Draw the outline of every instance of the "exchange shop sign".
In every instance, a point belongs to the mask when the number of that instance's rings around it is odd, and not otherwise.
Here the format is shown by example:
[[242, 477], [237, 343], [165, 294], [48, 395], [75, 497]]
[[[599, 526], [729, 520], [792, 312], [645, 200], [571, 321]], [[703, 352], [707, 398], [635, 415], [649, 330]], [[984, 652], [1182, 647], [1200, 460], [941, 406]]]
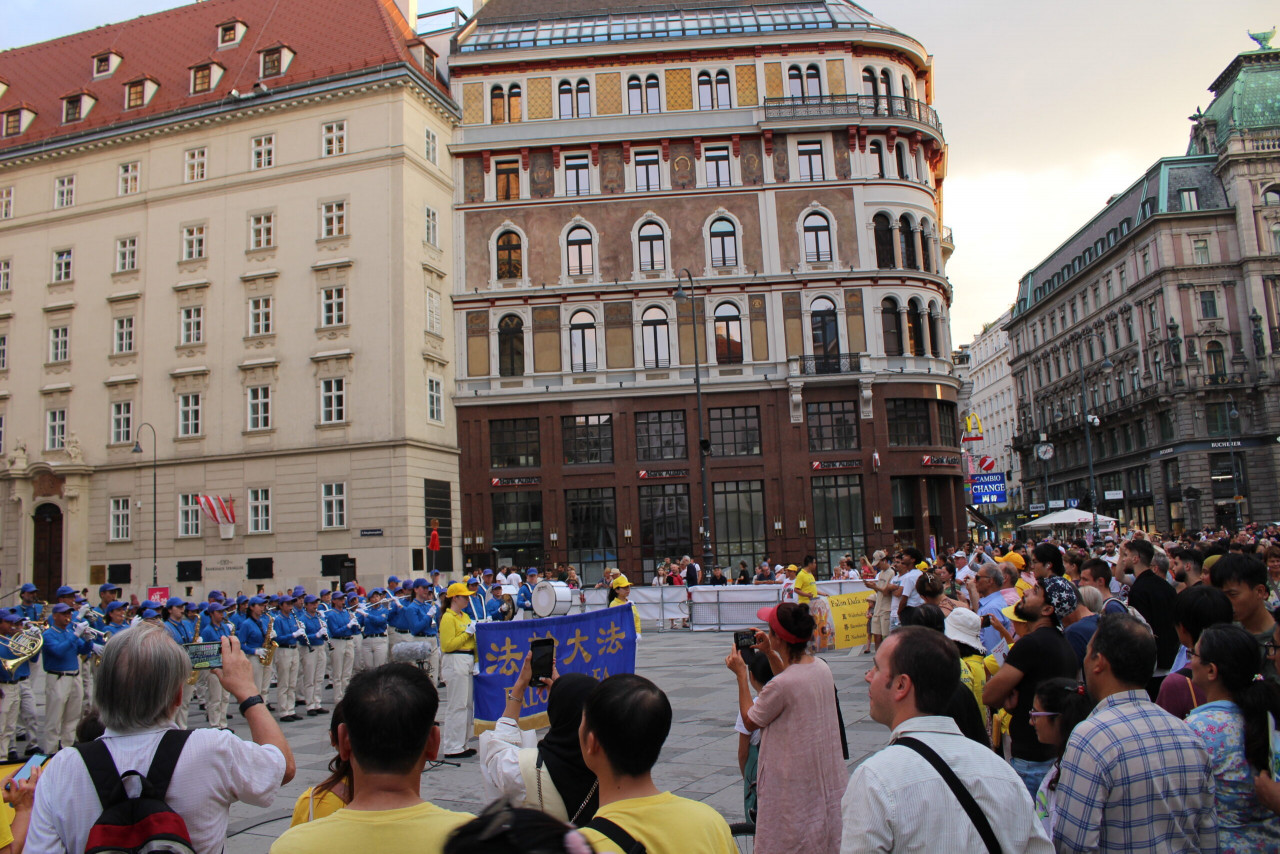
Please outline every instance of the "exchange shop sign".
[[972, 476], [972, 493], [975, 504], [992, 504], [1003, 503], [1007, 501], [1005, 473], [1001, 472], [976, 474]]

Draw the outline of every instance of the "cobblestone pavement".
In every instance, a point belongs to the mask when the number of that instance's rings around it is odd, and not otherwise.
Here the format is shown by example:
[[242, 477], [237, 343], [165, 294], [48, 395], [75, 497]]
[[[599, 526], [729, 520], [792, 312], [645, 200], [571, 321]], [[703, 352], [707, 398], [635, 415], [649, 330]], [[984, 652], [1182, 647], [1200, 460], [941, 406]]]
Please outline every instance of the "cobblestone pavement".
[[[736, 694], [735, 681], [722, 662], [731, 645], [731, 633], [679, 631], [645, 633], [638, 655], [637, 672], [656, 682], [669, 696], [674, 712], [673, 726], [653, 775], [659, 787], [712, 805], [729, 821], [743, 821], [741, 780], [736, 760], [737, 736], [734, 730]], [[297, 760], [298, 776], [281, 790], [272, 806], [264, 809], [238, 804], [233, 807], [225, 854], [264, 854], [288, 825], [295, 800], [306, 788], [327, 776], [327, 765], [333, 753], [328, 740], [328, 715], [282, 725]], [[871, 657], [839, 651], [822, 654], [836, 677], [849, 745], [849, 769], [887, 743], [888, 730], [870, 719], [864, 675]], [[477, 758], [463, 760], [461, 769], [442, 765], [423, 774], [422, 797], [445, 808], [476, 813], [484, 806]], [[204, 724], [204, 715], [193, 708], [188, 725], [195, 727]], [[230, 722], [238, 734], [247, 738], [247, 728], [238, 716]]]

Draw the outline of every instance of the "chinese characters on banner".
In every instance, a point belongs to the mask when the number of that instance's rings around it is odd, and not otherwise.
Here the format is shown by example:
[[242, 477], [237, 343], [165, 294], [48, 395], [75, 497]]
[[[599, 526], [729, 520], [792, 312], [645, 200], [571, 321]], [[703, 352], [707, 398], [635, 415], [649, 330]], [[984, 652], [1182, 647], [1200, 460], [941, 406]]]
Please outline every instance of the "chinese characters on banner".
[[[560, 675], [573, 672], [589, 674], [600, 680], [617, 673], [635, 673], [636, 627], [630, 610], [635, 606], [629, 604], [586, 613], [530, 620], [478, 623], [476, 634], [479, 673], [474, 680], [474, 725], [476, 733], [493, 728], [505, 707], [507, 690], [515, 681], [533, 638], [551, 637], [556, 640], [556, 669]], [[520, 725], [523, 730], [548, 725], [546, 712], [547, 690], [531, 688], [526, 691]]]
[[865, 644], [868, 638], [868, 620], [867, 611], [868, 603], [875, 594], [872, 590], [863, 592], [833, 595], [826, 598], [831, 612], [831, 622], [836, 649], [846, 649]]

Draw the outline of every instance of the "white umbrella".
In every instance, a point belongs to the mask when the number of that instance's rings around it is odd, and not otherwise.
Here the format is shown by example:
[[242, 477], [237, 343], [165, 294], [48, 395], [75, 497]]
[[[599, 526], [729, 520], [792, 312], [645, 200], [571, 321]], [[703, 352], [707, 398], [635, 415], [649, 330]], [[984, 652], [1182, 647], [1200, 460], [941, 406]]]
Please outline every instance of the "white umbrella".
[[[1044, 516], [1019, 526], [1025, 528], [1048, 528], [1056, 526], [1080, 527], [1087, 525], [1092, 525], [1094, 517], [1092, 513], [1073, 508], [1068, 508]], [[1113, 517], [1098, 514], [1096, 518], [1101, 525], [1108, 527], [1117, 520]]]

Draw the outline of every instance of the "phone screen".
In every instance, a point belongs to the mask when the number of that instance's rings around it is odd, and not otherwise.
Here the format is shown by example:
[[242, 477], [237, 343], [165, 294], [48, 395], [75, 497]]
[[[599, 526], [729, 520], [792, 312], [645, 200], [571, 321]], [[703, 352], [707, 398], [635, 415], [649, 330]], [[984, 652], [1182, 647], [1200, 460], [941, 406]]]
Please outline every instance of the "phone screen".
[[551, 638], [539, 638], [531, 641], [530, 647], [532, 655], [531, 664], [531, 677], [534, 682], [543, 679], [551, 679], [554, 663], [554, 654], [555, 640]]
[[29, 779], [35, 768], [42, 766], [50, 757], [47, 755], [37, 753], [32, 755], [21, 768], [13, 777], [13, 781], [21, 781]]
[[199, 642], [182, 645], [189, 655], [193, 669], [198, 670], [204, 670], [222, 667], [221, 644], [217, 642]]

